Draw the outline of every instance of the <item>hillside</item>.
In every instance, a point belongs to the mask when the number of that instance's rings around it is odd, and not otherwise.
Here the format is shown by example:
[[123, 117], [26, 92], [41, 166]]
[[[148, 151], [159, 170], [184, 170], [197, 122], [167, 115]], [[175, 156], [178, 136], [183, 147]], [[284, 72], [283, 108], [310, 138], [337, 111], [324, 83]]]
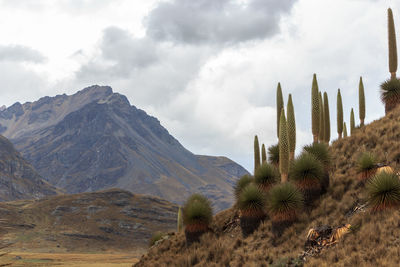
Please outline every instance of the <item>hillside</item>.
[[231, 188], [237, 177], [247, 173], [244, 168], [225, 157], [198, 156], [185, 149], [160, 123], [157, 119], [130, 104], [125, 96], [113, 92], [111, 88], [106, 86], [91, 86], [80, 91], [73, 95], [58, 95], [54, 97], [44, 97], [34, 102], [28, 102], [24, 104], [16, 103], [0, 112], [0, 132], [14, 143], [16, 147], [48, 182], [55, 186], [65, 189], [69, 193], [89, 192], [111, 188], [121, 188], [136, 193], [155, 195], [176, 203], [182, 203], [187, 196], [194, 192], [201, 191], [214, 201], [216, 210], [226, 209], [232, 202]]
[[[212, 226], [212, 232], [203, 236], [201, 242], [186, 248], [184, 233], [179, 234], [150, 249], [135, 266], [275, 266], [326, 266], [330, 265], [339, 266], [398, 266], [400, 239], [400, 213], [398, 209], [376, 214], [370, 212], [368, 207], [359, 209], [360, 212], [353, 213], [355, 207], [361, 207], [366, 201], [366, 195], [364, 186], [358, 182], [355, 163], [361, 152], [366, 151], [372, 152], [398, 171], [400, 167], [400, 106], [383, 118], [363, 127], [351, 136], [333, 142], [330, 149], [333, 158], [330, 172], [331, 184], [326, 194], [322, 196], [314, 209], [309, 214], [303, 211], [299, 221], [286, 230], [281, 237], [274, 237], [271, 222], [267, 220], [251, 235], [246, 238], [242, 237], [237, 218], [237, 212], [232, 208], [219, 213], [214, 218]], [[306, 256], [304, 262], [300, 260], [299, 255], [304, 255], [304, 246], [308, 230], [321, 225], [340, 226], [349, 222], [353, 227], [353, 231], [347, 235], [335, 246], [323, 249], [320, 255]]]
[[106, 191], [68, 195], [53, 196], [36, 200], [28, 200], [0, 203], [1, 233], [1, 243], [12, 243], [11, 250], [25, 252], [58, 253], [83, 253], [110, 251], [123, 251], [133, 253], [139, 253], [148, 246], [148, 240], [155, 231], [170, 231], [176, 229], [177, 206], [160, 198], [144, 195], [134, 195], [129, 192], [117, 189], [112, 189]]
[[45, 196], [58, 194], [60, 191], [42, 179], [42, 178], [30, 164], [24, 159], [18, 151], [16, 151], [12, 143], [4, 137], [0, 135], [0, 201], [8, 201], [22, 199], [28, 199], [39, 198]]

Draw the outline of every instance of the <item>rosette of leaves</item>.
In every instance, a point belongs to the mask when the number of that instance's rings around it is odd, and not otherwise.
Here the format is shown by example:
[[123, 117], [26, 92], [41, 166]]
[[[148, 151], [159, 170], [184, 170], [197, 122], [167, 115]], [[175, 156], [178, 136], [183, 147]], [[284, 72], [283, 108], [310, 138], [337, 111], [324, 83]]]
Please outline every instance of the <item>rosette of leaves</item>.
[[242, 233], [245, 237], [254, 232], [258, 227], [261, 222], [266, 216], [264, 209], [265, 209], [265, 195], [256, 184], [250, 183], [243, 189], [240, 195], [238, 202], [238, 206], [240, 210], [240, 222]]
[[331, 156], [329, 151], [329, 147], [327, 144], [321, 143], [314, 143], [312, 144], [304, 147], [303, 150], [308, 153], [312, 155], [318, 160], [322, 163], [324, 170], [324, 174], [323, 178], [321, 182], [321, 194], [327, 193], [326, 192], [330, 183], [329, 171], [331, 163]]
[[270, 217], [272, 221], [273, 230], [276, 234], [280, 235], [284, 230], [298, 219], [298, 212], [302, 209], [304, 200], [302, 194], [291, 182], [284, 183], [278, 184], [271, 188], [268, 194], [267, 202], [267, 206]]
[[369, 204], [373, 212], [381, 211], [386, 210], [392, 208], [398, 208], [400, 205], [400, 181], [398, 176], [393, 173], [382, 172], [368, 180], [366, 186], [367, 190], [369, 199]]
[[200, 194], [192, 194], [187, 200], [184, 205], [183, 210], [183, 222], [185, 226], [185, 230], [186, 240], [188, 244], [199, 241], [200, 236], [204, 233], [208, 231], [210, 224], [212, 220], [212, 211], [211, 202], [204, 196]]
[[375, 175], [378, 165], [377, 167], [377, 162], [376, 158], [373, 154], [368, 152], [365, 152], [358, 158], [357, 163], [357, 169], [359, 173], [359, 176], [360, 180], [364, 181]]
[[271, 164], [265, 163], [255, 172], [254, 179], [254, 181], [259, 188], [263, 191], [266, 192], [271, 188], [273, 184], [279, 181], [279, 176], [280, 178], [279, 172], [276, 167]]
[[275, 166], [279, 166], [279, 144], [275, 144], [277, 145], [273, 145], [268, 148], [268, 159], [269, 163], [273, 164]]
[[400, 80], [396, 78], [392, 79], [387, 80], [380, 85], [381, 91], [381, 99], [385, 106], [385, 112], [386, 114], [400, 104]]
[[236, 201], [236, 203], [238, 202], [240, 195], [242, 191], [246, 186], [254, 181], [253, 177], [249, 175], [244, 175], [238, 179], [235, 186], [234, 187], [234, 193]]

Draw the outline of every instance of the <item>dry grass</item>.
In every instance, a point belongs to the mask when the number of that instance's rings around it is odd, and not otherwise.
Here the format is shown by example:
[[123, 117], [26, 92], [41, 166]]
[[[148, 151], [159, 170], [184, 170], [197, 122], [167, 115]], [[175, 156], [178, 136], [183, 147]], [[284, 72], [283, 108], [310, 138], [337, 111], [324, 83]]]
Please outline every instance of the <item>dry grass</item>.
[[366, 151], [371, 152], [398, 172], [400, 168], [400, 106], [383, 118], [356, 130], [353, 135], [333, 142], [330, 148], [332, 163], [330, 172], [331, 182], [327, 192], [316, 202], [315, 207], [308, 213], [304, 212], [300, 214], [299, 221], [290, 227], [279, 237], [273, 236], [271, 221], [265, 220], [254, 233], [246, 238], [242, 238], [236, 212], [233, 208], [222, 212], [215, 216], [212, 225], [213, 232], [203, 236], [201, 242], [187, 247], [183, 233], [174, 236], [149, 250], [135, 266], [277, 266], [283, 266], [290, 261], [292, 266], [299, 264], [298, 257], [303, 251], [308, 230], [324, 224], [335, 227], [350, 223], [353, 227], [352, 233], [348, 234], [334, 247], [324, 249], [320, 255], [306, 258], [306, 266], [326, 266], [330, 265], [339, 266], [398, 266], [398, 260], [400, 256], [400, 210], [392, 210], [381, 213], [371, 213], [368, 207], [364, 212], [350, 214], [356, 205], [366, 203], [367, 195], [365, 187], [357, 178], [356, 162], [360, 155]]

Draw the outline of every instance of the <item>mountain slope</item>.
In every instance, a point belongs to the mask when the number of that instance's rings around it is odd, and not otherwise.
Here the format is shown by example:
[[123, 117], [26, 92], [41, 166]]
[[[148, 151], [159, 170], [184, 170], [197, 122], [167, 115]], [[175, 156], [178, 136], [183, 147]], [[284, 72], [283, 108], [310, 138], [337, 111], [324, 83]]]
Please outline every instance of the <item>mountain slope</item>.
[[148, 244], [148, 240], [155, 231], [170, 231], [176, 229], [177, 205], [156, 197], [144, 195], [134, 195], [127, 191], [116, 189], [111, 189], [106, 191], [47, 197], [39, 200], [29, 200], [0, 203], [0, 216], [2, 220], [0, 229], [2, 242], [12, 242], [12, 250], [35, 252], [52, 252], [56, 253], [73, 252], [129, 251], [134, 252], [142, 251]]
[[111, 87], [91, 86], [71, 96], [61, 95], [54, 97], [45, 97], [35, 102], [29, 102], [22, 105], [18, 103], [0, 112], [0, 132], [8, 137], [46, 180], [70, 193], [87, 192], [115, 187], [125, 189], [135, 193], [144, 193], [158, 196], [176, 203], [182, 203], [189, 194], [200, 191], [208, 195], [214, 201], [217, 210], [227, 208], [232, 202], [231, 188], [237, 177], [245, 174], [246, 170], [227, 158], [198, 156], [185, 149], [160, 123], [157, 119], [148, 115], [143, 111], [131, 105], [125, 96], [112, 92]]
[[20, 153], [16, 151], [12, 143], [4, 137], [0, 135], [0, 201], [7, 201], [21, 199], [38, 198], [49, 195], [54, 195], [60, 192], [56, 188], [45, 181], [42, 178], [28, 162], [22, 157]]
[[[238, 221], [238, 212], [233, 208], [221, 212], [215, 216], [212, 226], [212, 232], [203, 237], [200, 243], [186, 247], [184, 234], [182, 233], [151, 248], [136, 266], [156, 266], [164, 264], [168, 266], [316, 266], [398, 266], [400, 239], [400, 212], [398, 208], [379, 213], [371, 213], [368, 207], [362, 208], [367, 201], [366, 187], [357, 180], [356, 161], [362, 152], [368, 151], [373, 153], [398, 172], [400, 168], [400, 106], [383, 118], [357, 130], [353, 135], [333, 142], [330, 148], [332, 159], [332, 165], [330, 173], [331, 183], [327, 193], [317, 202], [316, 206], [310, 213], [304, 212], [300, 215], [299, 221], [285, 231], [281, 237], [276, 237], [272, 232], [272, 224], [268, 219], [250, 236], [243, 239]], [[348, 223], [355, 228], [338, 243], [332, 247], [324, 248], [318, 256], [306, 256], [305, 261], [298, 256], [304, 255], [304, 246], [309, 229], [324, 225], [338, 227]]]

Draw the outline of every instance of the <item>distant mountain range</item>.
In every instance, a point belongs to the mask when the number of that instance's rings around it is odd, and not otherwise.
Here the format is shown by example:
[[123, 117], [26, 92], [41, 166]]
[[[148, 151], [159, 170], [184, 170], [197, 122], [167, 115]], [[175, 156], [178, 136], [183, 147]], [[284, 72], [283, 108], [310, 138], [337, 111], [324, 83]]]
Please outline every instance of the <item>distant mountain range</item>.
[[238, 177], [247, 173], [244, 168], [227, 158], [195, 155], [186, 149], [152, 116], [130, 104], [125, 96], [113, 92], [110, 87], [96, 85], [84, 89], [73, 95], [58, 95], [54, 97], [44, 97], [35, 102], [17, 103], [0, 111], [0, 133], [11, 140], [17, 148], [37, 170], [40, 175], [52, 185], [62, 188], [69, 193], [91, 192], [116, 187], [136, 193], [155, 195], [176, 203], [182, 203], [190, 193], [199, 192], [211, 198], [217, 210], [225, 209], [232, 204], [232, 187]]

